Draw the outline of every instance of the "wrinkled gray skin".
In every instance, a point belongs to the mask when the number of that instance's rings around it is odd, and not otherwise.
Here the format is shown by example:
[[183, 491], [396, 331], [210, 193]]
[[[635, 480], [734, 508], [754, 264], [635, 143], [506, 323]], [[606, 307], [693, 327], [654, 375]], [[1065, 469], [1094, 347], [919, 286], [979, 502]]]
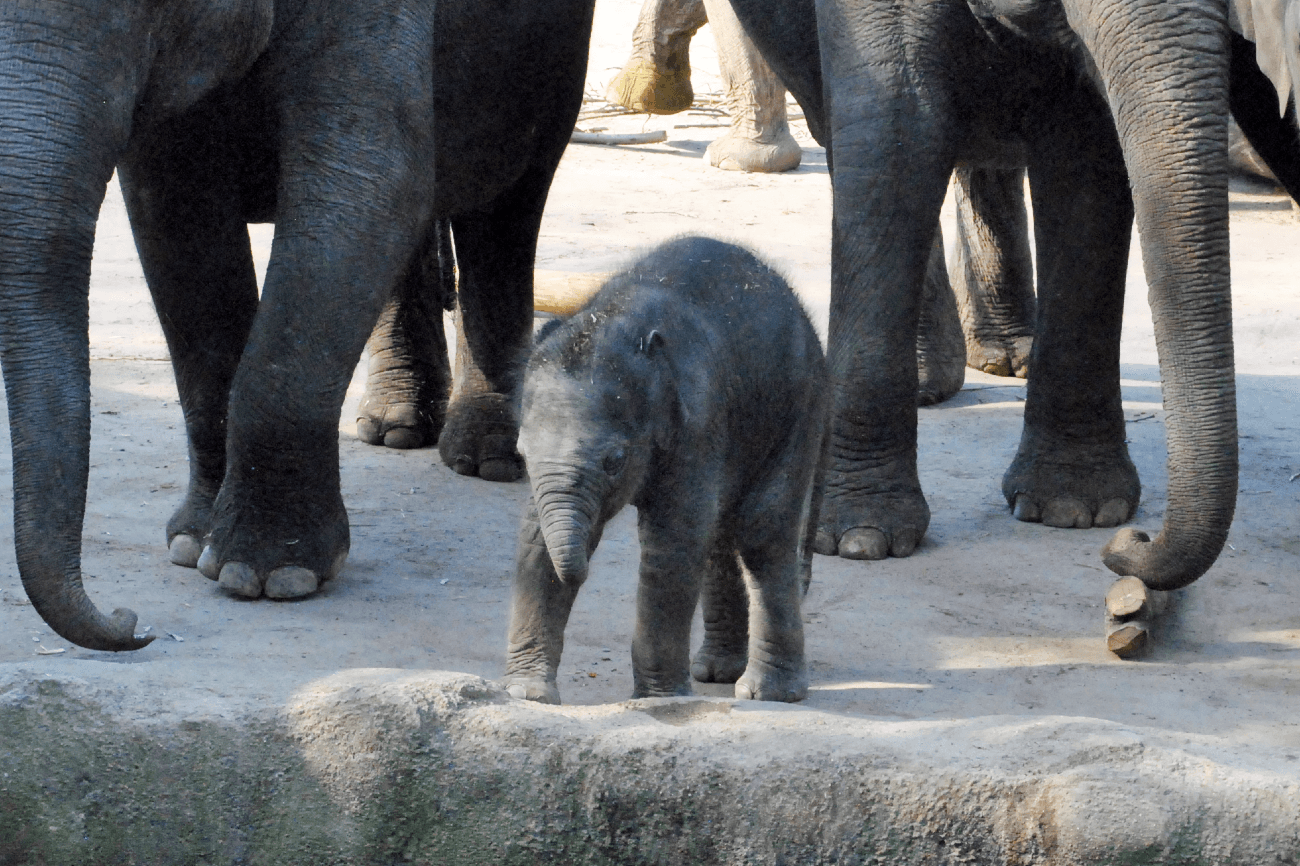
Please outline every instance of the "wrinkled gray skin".
[[1133, 531], [1119, 534], [1104, 554], [1108, 566], [1164, 590], [1188, 584], [1210, 567], [1224, 543], [1235, 505], [1237, 464], [1227, 233], [1227, 128], [1231, 43], [1224, 6], [1212, 0], [947, 0], [866, 5], [855, 0], [733, 0], [746, 29], [828, 143], [833, 157], [832, 294], [828, 359], [835, 388], [829, 464], [817, 550], [856, 559], [910, 555], [924, 535], [930, 516], [916, 471], [916, 373], [910, 357], [933, 234], [948, 177], [957, 165], [1010, 169], [1027, 164], [1035, 214], [1038, 282], [1037, 323], [1022, 441], [1002, 486], [1017, 518], [1060, 526], [1114, 526], [1131, 518], [1141, 487], [1125, 446], [1118, 372], [1120, 318], [1132, 215], [1138, 219], [1160, 357], [1169, 435], [1169, 498], [1163, 532], [1153, 541]]
[[[0, 10], [0, 338], [13, 444], [15, 537], [21, 581], [38, 612], [58, 634], [83, 647], [112, 650], [138, 649], [131, 611], [103, 615], [86, 596], [79, 571], [89, 452], [88, 276], [96, 218], [110, 177], [117, 167], [145, 275], [169, 346], [189, 436], [191, 477], [186, 499], [167, 527], [175, 558], [178, 537], [189, 561], [204, 538], [203, 572], [240, 596], [301, 597], [338, 572], [349, 547], [348, 519], [339, 493], [337, 425], [345, 390], [366, 339], [394, 288], [416, 285], [433, 244], [435, 150], [465, 151], [462, 165], [438, 165], [438, 209], [455, 220], [466, 274], [461, 296], [470, 356], [468, 390], [491, 410], [470, 399], [456, 448], [467, 455], [502, 426], [512, 438], [512, 364], [531, 333], [531, 257], [547, 185], [578, 110], [590, 30], [591, 0], [492, 5], [405, 0], [358, 4], [339, 0], [66, 0], [7, 0]], [[272, 253], [260, 301], [245, 223], [275, 221]], [[508, 116], [472, 91], [505, 78], [521, 93]], [[548, 99], [534, 98], [529, 82], [539, 82]]]
[[[585, 308], [538, 341], [524, 378], [520, 440], [533, 495], [521, 522], [505, 681], [515, 696], [558, 704], [557, 674], [567, 619], [605, 524], [627, 503], [638, 508], [641, 566], [632, 654], [636, 697], [690, 694], [690, 680], [735, 683], [736, 697], [796, 702], [807, 694], [800, 603], [810, 572], [814, 477], [822, 450], [827, 374], [818, 337], [785, 281], [740, 247], [689, 236], [661, 246], [607, 283]], [[705, 629], [704, 644], [692, 662], [689, 657], [690, 621], [702, 591]]]

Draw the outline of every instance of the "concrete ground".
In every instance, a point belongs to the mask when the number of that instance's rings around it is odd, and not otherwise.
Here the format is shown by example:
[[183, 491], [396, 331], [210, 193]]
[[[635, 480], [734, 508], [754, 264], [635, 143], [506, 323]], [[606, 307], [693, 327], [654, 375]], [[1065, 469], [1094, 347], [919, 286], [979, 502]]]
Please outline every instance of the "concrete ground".
[[[1150, 658], [1123, 663], [1104, 649], [1101, 600], [1111, 580], [1098, 555], [1112, 531], [1051, 529], [1012, 520], [998, 486], [1018, 440], [1024, 383], [971, 372], [956, 399], [920, 412], [920, 473], [934, 516], [928, 536], [913, 558], [866, 564], [818, 557], [804, 613], [812, 692], [799, 706], [737, 705], [720, 686], [699, 686], [699, 699], [632, 702], [629, 652], [637, 556], [633, 513], [626, 511], [606, 533], [568, 629], [559, 709], [511, 701], [489, 682], [501, 674], [516, 523], [526, 488], [457, 477], [430, 452], [367, 448], [352, 435], [358, 376], [340, 424], [344, 495], [352, 521], [352, 557], [340, 578], [299, 603], [234, 600], [196, 572], [168, 564], [162, 529], [186, 481], [186, 449], [173, 380], [115, 187], [102, 211], [92, 279], [93, 447], [83, 554], [88, 590], [99, 607], [132, 606], [159, 639], [139, 653], [118, 655], [81, 650], [52, 635], [24, 598], [14, 563], [10, 521], [0, 524], [0, 863], [526, 863], [932, 863], [1294, 863], [1300, 856], [1300, 363], [1300, 227], [1287, 200], [1262, 185], [1233, 183], [1232, 238], [1242, 469], [1237, 518], [1222, 558], [1198, 583], [1178, 593]], [[829, 187], [823, 152], [807, 140], [803, 166], [787, 175], [755, 176], [709, 170], [699, 158], [724, 121], [700, 112], [668, 118], [584, 118], [613, 131], [667, 128], [666, 143], [632, 147], [570, 146], [550, 196], [537, 267], [582, 272], [609, 271], [645, 245], [688, 231], [746, 242], [785, 271], [824, 330], [829, 288]], [[1150, 318], [1135, 254], [1123, 338], [1124, 396], [1133, 456], [1145, 485], [1134, 526], [1158, 529], [1165, 500], [1164, 426]], [[588, 89], [598, 96], [626, 55], [636, 0], [600, 0]], [[697, 92], [716, 90], [707, 31], [696, 38]], [[0, 501], [10, 508], [8, 426], [0, 431]], [[254, 227], [254, 245], [264, 263], [270, 227]]]

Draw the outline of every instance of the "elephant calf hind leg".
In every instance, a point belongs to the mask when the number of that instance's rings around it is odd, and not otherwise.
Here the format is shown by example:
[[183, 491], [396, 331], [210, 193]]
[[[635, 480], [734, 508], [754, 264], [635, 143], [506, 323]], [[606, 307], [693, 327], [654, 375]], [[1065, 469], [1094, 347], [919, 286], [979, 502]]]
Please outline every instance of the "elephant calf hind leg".
[[702, 594], [704, 640], [691, 662], [691, 676], [698, 682], [733, 683], [745, 672], [748, 661], [748, 597], [735, 551], [730, 544], [715, 549], [711, 556]]

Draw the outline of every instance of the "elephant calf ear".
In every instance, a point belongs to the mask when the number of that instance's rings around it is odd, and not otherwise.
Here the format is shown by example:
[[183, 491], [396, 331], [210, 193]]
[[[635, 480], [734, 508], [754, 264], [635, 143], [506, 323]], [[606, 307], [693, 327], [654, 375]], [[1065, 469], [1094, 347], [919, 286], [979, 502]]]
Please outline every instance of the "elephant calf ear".
[[664, 339], [658, 330], [651, 330], [647, 335], [641, 338], [638, 343], [638, 351], [642, 352], [649, 355], [664, 344]]

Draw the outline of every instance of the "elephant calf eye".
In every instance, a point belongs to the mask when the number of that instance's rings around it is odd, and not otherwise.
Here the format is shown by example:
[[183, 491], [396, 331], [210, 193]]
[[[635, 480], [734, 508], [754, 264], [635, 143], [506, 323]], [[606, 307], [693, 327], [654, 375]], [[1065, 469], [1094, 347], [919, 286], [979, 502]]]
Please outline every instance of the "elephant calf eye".
[[626, 462], [626, 455], [623, 449], [619, 448], [605, 455], [603, 462], [603, 468], [606, 473], [612, 476], [619, 474], [622, 470]]

